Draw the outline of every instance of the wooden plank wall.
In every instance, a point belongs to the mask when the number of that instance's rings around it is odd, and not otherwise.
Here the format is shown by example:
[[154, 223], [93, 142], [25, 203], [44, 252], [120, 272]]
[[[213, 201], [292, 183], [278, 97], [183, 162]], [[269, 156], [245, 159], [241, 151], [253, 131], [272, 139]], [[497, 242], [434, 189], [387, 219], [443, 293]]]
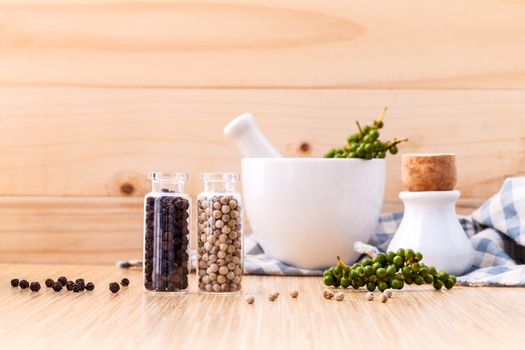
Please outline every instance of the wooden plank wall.
[[[186, 1], [50, 0], [4, 0], [0, 5], [0, 261], [107, 263], [141, 256], [142, 197], [148, 190], [147, 171], [181, 169], [190, 172], [189, 190], [193, 195], [200, 190], [198, 175], [201, 171], [240, 170], [240, 155], [222, 134], [222, 128], [233, 117], [248, 110], [256, 114], [261, 127], [271, 141], [287, 156], [321, 156], [327, 148], [341, 145], [357, 119], [367, 121], [389, 105], [384, 137], [405, 136], [411, 138], [401, 152], [454, 152], [458, 154], [460, 209], [467, 214], [498, 189], [505, 177], [525, 173], [525, 3], [516, 1], [470, 1], [412, 2], [401, 0], [368, 1], [272, 0]], [[399, 157], [389, 157], [385, 211], [402, 209], [396, 195], [401, 190]]]

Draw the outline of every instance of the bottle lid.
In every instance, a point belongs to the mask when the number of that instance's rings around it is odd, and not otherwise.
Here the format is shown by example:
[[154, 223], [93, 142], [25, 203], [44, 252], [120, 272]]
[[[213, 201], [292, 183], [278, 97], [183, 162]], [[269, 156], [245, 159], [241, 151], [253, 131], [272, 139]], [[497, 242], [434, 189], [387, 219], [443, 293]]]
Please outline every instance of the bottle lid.
[[412, 154], [403, 154], [402, 159], [402, 180], [403, 184], [408, 191], [448, 191], [453, 190], [456, 184], [457, 176], [456, 169], [455, 154], [449, 153], [414, 153]]
[[238, 173], [228, 172], [204, 172], [206, 173], [201, 173], [201, 179], [204, 181], [238, 181], [240, 177]]
[[152, 172], [148, 174], [148, 179], [152, 181], [173, 182], [178, 182], [187, 181], [188, 179], [188, 174], [184, 172]]

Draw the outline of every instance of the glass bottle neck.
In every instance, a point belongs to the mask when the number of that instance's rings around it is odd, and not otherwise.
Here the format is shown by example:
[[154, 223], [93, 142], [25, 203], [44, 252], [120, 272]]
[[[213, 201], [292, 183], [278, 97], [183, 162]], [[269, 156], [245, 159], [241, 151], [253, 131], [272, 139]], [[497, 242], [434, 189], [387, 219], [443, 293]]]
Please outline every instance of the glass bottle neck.
[[236, 190], [236, 182], [234, 181], [204, 181], [204, 191], [207, 192], [235, 192]]
[[182, 181], [169, 181], [153, 180], [152, 183], [152, 191], [155, 192], [172, 192], [183, 193], [184, 191], [184, 182]]

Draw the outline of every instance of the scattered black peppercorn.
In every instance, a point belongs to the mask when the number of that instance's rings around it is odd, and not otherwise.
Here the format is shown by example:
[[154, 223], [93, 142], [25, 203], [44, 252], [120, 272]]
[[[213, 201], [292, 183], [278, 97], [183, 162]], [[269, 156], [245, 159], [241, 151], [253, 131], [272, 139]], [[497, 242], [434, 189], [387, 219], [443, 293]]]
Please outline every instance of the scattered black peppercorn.
[[109, 284], [109, 290], [113, 293], [117, 293], [120, 289], [120, 287], [118, 283], [117, 282], [113, 282]]
[[68, 281], [66, 277], [62, 276], [58, 278], [58, 282], [60, 282], [62, 286], [66, 286], [67, 282]]
[[62, 289], [63, 288], [61, 283], [59, 282], [55, 282], [53, 285], [53, 290], [56, 292], [60, 292]]
[[23, 279], [24, 280], [20, 280], [19, 284], [20, 288], [25, 289], [29, 287], [29, 283], [28, 281]]
[[17, 279], [12, 279], [11, 282], [11, 286], [14, 287], [18, 287], [19, 285], [19, 280]]
[[51, 288], [53, 287], [54, 283], [55, 282], [51, 279], [49, 278], [45, 280], [45, 283], [46, 287]]
[[66, 286], [67, 290], [69, 291], [73, 290], [73, 286], [76, 284], [72, 281], [67, 281]]
[[41, 288], [41, 286], [39, 282], [31, 282], [30, 287], [29, 287], [31, 291], [36, 292], [38, 292]]
[[80, 288], [79, 285], [75, 284], [74, 284], [72, 288], [73, 292], [77, 293], [80, 292]]
[[81, 279], [76, 279], [75, 284], [76, 285], [78, 286], [80, 291], [83, 291], [85, 288], [85, 283], [84, 279], [80, 278]]
[[128, 286], [130, 282], [128, 278], [123, 278], [121, 281], [121, 285], [124, 286]]
[[86, 290], [90, 291], [94, 290], [95, 286], [92, 282], [88, 282], [85, 287]]

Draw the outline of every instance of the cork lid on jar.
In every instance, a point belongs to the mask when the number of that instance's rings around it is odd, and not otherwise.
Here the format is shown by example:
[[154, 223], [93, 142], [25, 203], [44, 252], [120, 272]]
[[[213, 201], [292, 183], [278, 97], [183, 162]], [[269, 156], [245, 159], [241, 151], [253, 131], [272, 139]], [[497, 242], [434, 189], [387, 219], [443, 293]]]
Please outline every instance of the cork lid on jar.
[[455, 159], [455, 154], [449, 153], [414, 153], [412, 154], [404, 154], [402, 157], [402, 181], [405, 188], [409, 191], [444, 191], [453, 190], [456, 184], [457, 178]]

